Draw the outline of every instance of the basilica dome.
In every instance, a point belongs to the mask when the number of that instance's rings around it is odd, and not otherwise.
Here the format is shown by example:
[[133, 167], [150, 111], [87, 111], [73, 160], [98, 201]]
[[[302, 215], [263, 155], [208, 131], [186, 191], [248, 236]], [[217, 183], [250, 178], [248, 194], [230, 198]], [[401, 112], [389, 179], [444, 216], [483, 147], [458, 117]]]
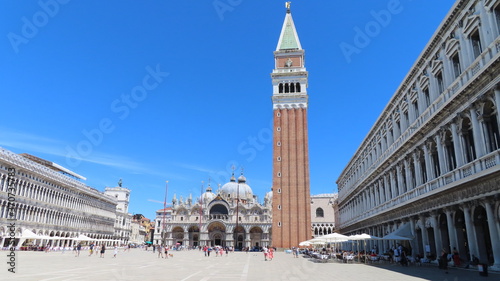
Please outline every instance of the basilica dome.
[[239, 177], [237, 183], [233, 174], [229, 182], [223, 185], [220, 191], [221, 195], [229, 200], [239, 198], [240, 200], [244, 200], [249, 201], [253, 200], [253, 194], [252, 190], [249, 185], [246, 184], [246, 178], [242, 175]]
[[211, 188], [210, 185], [209, 185], [206, 190], [206, 192], [202, 194], [201, 199], [202, 197], [202, 202], [206, 203], [210, 202], [216, 198], [216, 194], [213, 193]]

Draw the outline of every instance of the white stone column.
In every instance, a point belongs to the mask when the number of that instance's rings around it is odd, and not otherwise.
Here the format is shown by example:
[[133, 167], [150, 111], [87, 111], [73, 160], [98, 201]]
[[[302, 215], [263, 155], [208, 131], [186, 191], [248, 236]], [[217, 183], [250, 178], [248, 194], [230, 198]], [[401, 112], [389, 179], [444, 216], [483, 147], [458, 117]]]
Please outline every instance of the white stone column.
[[489, 201], [485, 201], [485, 207], [487, 214], [487, 219], [490, 236], [492, 247], [493, 254], [494, 258], [494, 265], [491, 267], [497, 270], [500, 270], [500, 246], [499, 235], [497, 225], [497, 221], [495, 217], [494, 213], [492, 209], [493, 206], [492, 205]]
[[389, 182], [387, 173], [383, 175], [383, 179], [385, 192], [385, 201], [389, 201], [391, 199], [390, 196], [390, 184]]
[[[479, 258], [478, 246], [476, 237], [474, 225], [473, 225], [469, 207], [467, 205], [463, 205], [463, 210], [466, 227], [467, 238], [467, 242], [469, 246], [469, 250], [470, 254], [475, 256]], [[469, 256], [469, 260], [473, 259]]]
[[[394, 141], [394, 131], [393, 127], [394, 128], [392, 125], [392, 130], [392, 134], [388, 132], [391, 132], [391, 131], [388, 131], [387, 136], [387, 148], [389, 148], [389, 147]], [[499, 123], [500, 125], [500, 120]]]
[[[409, 220], [411, 232], [414, 237], [416, 237], [415, 224], [415, 219], [412, 217], [411, 216]], [[412, 256], [415, 257], [416, 250], [417, 250], [416, 240], [415, 238], [411, 240], [410, 239], [410, 244], [412, 248]]]
[[[402, 129], [398, 128], [397, 123], [394, 117], [393, 120], [393, 125], [394, 137], [394, 141], [401, 136], [401, 130]], [[400, 115], [400, 127], [401, 125], [401, 113]]]
[[451, 129], [452, 133], [453, 141], [455, 156], [457, 164], [457, 167], [461, 167], [465, 162], [463, 153], [463, 149], [461, 147], [461, 143], [460, 138], [457, 131], [457, 124], [453, 122], [452, 124], [451, 122]]
[[454, 226], [454, 224], [452, 216], [452, 211], [449, 209], [445, 209], [445, 212], [447, 220], [448, 235], [450, 243], [451, 250], [453, 250], [455, 248], [459, 249], [458, 248], [456, 233], [456, 229]]
[[398, 185], [398, 196], [404, 193], [403, 186], [402, 168], [400, 164], [398, 163], [396, 166], [397, 177]]
[[438, 255], [440, 254], [442, 249], [443, 249], [441, 236], [441, 231], [438, 224], [437, 216], [437, 212], [433, 211], [431, 214], [430, 218], [432, 226], [434, 230], [434, 238], [436, 250], [436, 255]]
[[381, 153], [384, 153], [387, 149], [388, 146], [387, 141], [387, 131], [386, 134], [383, 138], [382, 136], [381, 145], [381, 149], [382, 149]]
[[440, 173], [439, 175], [445, 174], [447, 171], [445, 158], [444, 153], [442, 140], [441, 135], [441, 131], [440, 131], [436, 134], [435, 139], [437, 148], [438, 158], [439, 163], [438, 164], [440, 169]]
[[470, 113], [473, 130], [473, 136], [475, 148], [475, 153], [476, 151], [477, 158], [479, 158], [485, 155], [485, 151], [484, 140], [482, 136], [480, 123], [479, 123], [475, 108], [473, 107], [471, 108], [470, 109]]
[[406, 192], [414, 188], [412, 184], [412, 182], [413, 182], [411, 177], [412, 177], [411, 171], [409, 165], [409, 161], [408, 159], [404, 159], [403, 161], [405, 173], [406, 187]]
[[390, 172], [389, 170], [390, 181], [390, 185], [392, 197], [390, 198], [393, 199], [397, 196], [396, 193], [395, 175], [394, 177], [395, 170], [391, 170]]
[[424, 216], [420, 216], [420, 220], [422, 221], [422, 238], [423, 252], [424, 250], [423, 256], [426, 257], [427, 257], [428, 252], [426, 250], [426, 246], [429, 245], [428, 232], [427, 230], [425, 220], [426, 222], [426, 217]]
[[414, 187], [417, 187], [423, 184], [422, 179], [422, 175], [421, 168], [422, 170], [421, 164], [419, 160], [419, 155], [416, 151], [412, 153], [415, 170], [415, 176], [414, 174], [416, 186]]
[[385, 187], [384, 182], [382, 178], [381, 177], [378, 181], [379, 191], [379, 200], [380, 204], [384, 203], [386, 201], [385, 198]]
[[425, 162], [427, 178], [429, 180], [433, 179], [432, 166], [429, 153], [427, 146], [427, 144], [424, 144], [423, 147], [424, 152]]
[[374, 208], [376, 205], [376, 189], [374, 185], [373, 184], [370, 188], [371, 202], [371, 208]]
[[418, 117], [414, 109], [413, 103], [411, 101], [407, 96], [407, 100], [408, 112], [408, 124], [410, 124], [415, 121], [416, 118]]

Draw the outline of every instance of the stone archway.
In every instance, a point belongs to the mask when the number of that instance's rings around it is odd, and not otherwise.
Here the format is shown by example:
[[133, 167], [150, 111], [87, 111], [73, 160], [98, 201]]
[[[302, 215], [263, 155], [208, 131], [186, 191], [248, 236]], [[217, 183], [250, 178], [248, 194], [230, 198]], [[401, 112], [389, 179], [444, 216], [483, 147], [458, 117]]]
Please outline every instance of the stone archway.
[[184, 229], [181, 227], [174, 227], [176, 228], [172, 229], [172, 245], [176, 245], [178, 243], [181, 245], [185, 244], [184, 243]]
[[193, 246], [194, 247], [200, 246], [200, 242], [199, 240], [200, 234], [200, 230], [198, 226], [191, 226], [188, 230], [189, 242], [189, 246]]
[[212, 222], [208, 227], [208, 234], [210, 242], [209, 243], [210, 246], [226, 246], [226, 226], [220, 222]]
[[246, 235], [245, 229], [241, 226], [239, 226], [235, 228], [233, 234], [235, 238], [235, 249], [241, 250], [245, 247]]
[[250, 229], [250, 247], [253, 248], [258, 248], [262, 247], [263, 231], [260, 227], [254, 227]]

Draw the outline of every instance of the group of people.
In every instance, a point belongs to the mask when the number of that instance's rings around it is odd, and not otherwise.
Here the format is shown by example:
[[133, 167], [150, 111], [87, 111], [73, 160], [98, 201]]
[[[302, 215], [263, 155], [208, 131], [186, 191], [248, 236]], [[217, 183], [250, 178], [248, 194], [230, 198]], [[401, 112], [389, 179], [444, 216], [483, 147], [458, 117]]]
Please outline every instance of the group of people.
[[274, 259], [274, 255], [275, 249], [273, 247], [269, 247], [269, 248], [264, 246], [262, 249], [262, 251], [264, 254], [265, 261], [272, 261], [273, 257]]
[[205, 245], [202, 249], [204, 253], [205, 256], [208, 257], [210, 256], [211, 252], [214, 252], [216, 256], [216, 257], [220, 256], [222, 257], [225, 251], [226, 256], [228, 256], [228, 255], [231, 250], [228, 246], [224, 247], [220, 246], [216, 246], [212, 247]]
[[[152, 249], [156, 249], [158, 253], [158, 258], [168, 258], [169, 256], [169, 252], [168, 254], [169, 248], [168, 246], [161, 245], [157, 245]], [[171, 257], [174, 257], [172, 256], [174, 255], [170, 254]], [[155, 250], [152, 251], [155, 252]]]
[[[100, 258], [104, 258], [104, 255], [106, 251], [106, 244], [96, 245], [92, 242], [88, 247], [89, 251], [89, 255], [87, 256], [91, 256], [93, 255], [97, 256], [98, 253], [100, 253]], [[75, 257], [79, 257], [82, 247], [81, 243], [78, 244], [73, 247], [74, 254], [75, 252]], [[116, 258], [118, 251], [118, 247], [116, 244], [114, 247], [114, 253], [113, 258]]]
[[[438, 261], [439, 269], [445, 270], [445, 273], [447, 273], [448, 267], [450, 261], [453, 261], [453, 265], [456, 267], [460, 267], [461, 265], [461, 259], [459, 253], [455, 247], [452, 254], [447, 254], [449, 253], [445, 250], [447, 249], [442, 249], [441, 256], [440, 256]], [[471, 264], [475, 263], [476, 266], [479, 262], [479, 260], [473, 254], [472, 256], [472, 260]]]

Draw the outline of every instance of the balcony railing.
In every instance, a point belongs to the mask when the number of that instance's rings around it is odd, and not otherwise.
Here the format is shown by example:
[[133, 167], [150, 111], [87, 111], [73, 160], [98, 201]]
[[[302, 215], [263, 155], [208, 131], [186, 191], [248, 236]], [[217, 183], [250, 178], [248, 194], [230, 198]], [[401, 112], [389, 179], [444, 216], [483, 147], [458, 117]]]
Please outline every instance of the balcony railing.
[[441, 192], [454, 187], [456, 182], [489, 169], [496, 167], [495, 171], [500, 169], [500, 150], [497, 150], [465, 165], [438, 177], [404, 193], [373, 208], [349, 219], [342, 218], [339, 227], [343, 228], [366, 219], [373, 216], [389, 211], [394, 208], [415, 201], [420, 200], [436, 193], [432, 191]]

